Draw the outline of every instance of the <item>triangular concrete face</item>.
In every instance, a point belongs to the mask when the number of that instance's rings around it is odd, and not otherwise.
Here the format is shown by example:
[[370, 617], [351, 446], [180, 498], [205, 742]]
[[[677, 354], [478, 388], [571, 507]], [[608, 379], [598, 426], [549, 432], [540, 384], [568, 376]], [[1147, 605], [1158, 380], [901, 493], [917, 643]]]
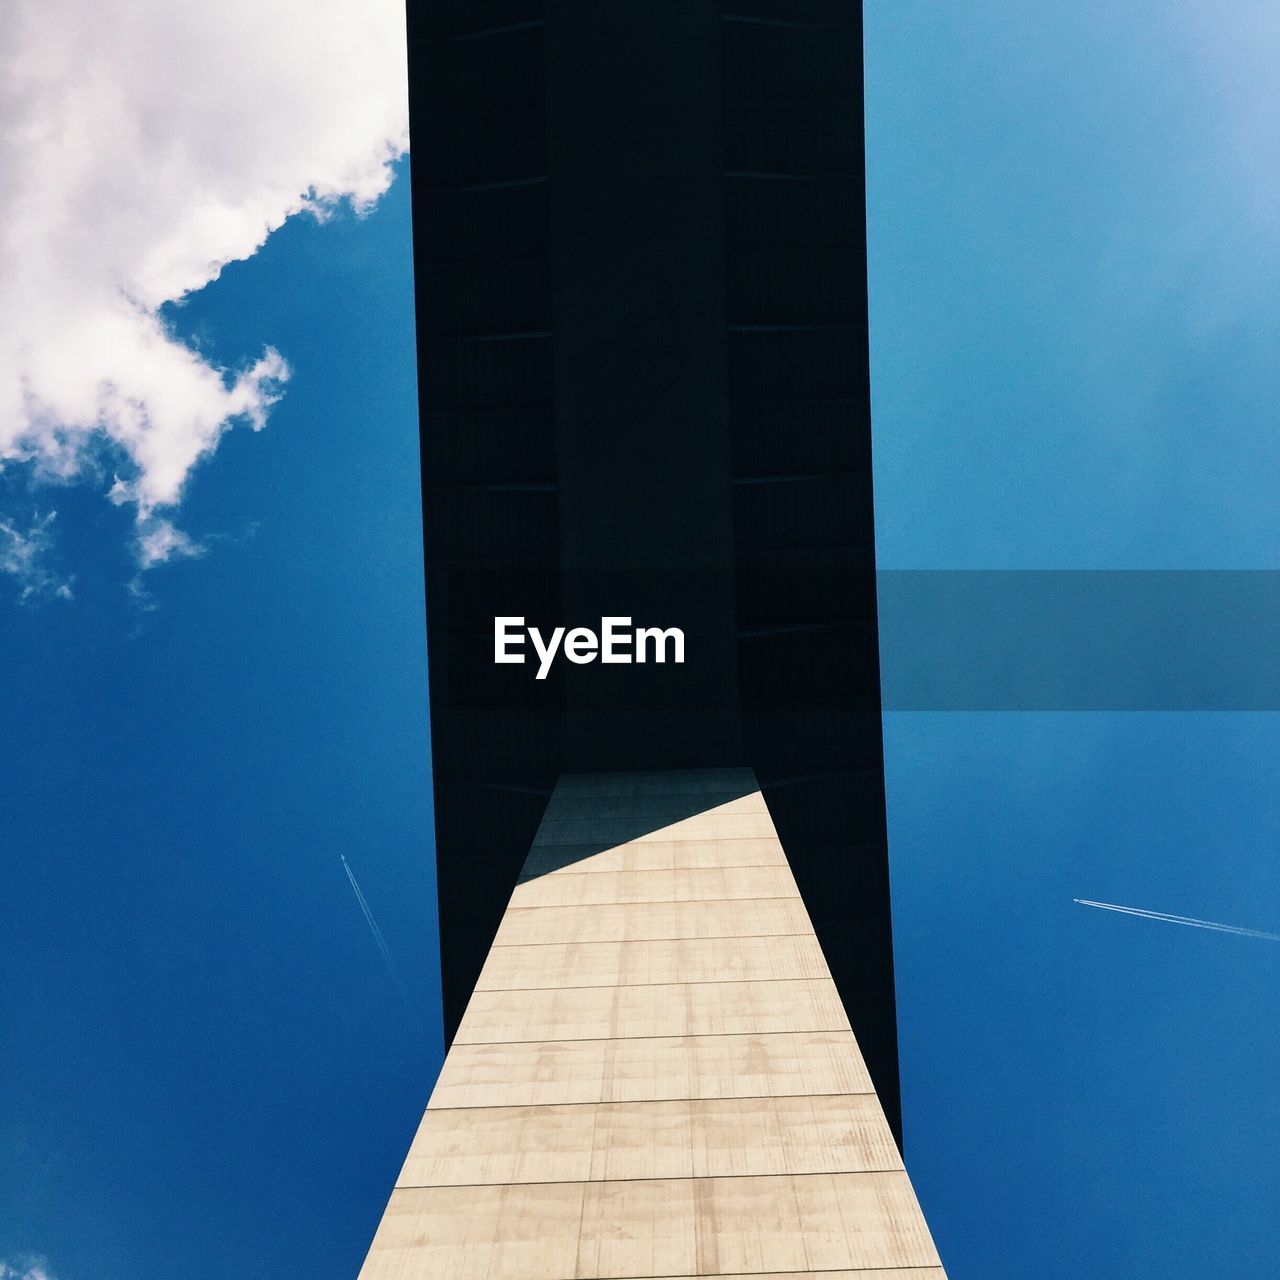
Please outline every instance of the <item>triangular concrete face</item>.
[[944, 1273], [756, 780], [749, 769], [565, 776], [557, 785], [362, 1271], [360, 1280], [683, 1280], [697, 1276], [765, 1280], [943, 1280]]

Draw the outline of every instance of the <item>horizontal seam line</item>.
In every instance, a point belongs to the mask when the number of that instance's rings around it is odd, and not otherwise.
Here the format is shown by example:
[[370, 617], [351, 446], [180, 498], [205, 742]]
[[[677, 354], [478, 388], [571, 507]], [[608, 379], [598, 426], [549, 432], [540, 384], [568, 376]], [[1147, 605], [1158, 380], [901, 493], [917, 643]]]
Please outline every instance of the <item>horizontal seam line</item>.
[[[872, 1280], [877, 1276], [888, 1277], [900, 1276], [904, 1268], [888, 1267], [844, 1267], [818, 1268], [809, 1267], [802, 1270], [773, 1271], [768, 1273], [720, 1272], [691, 1277], [668, 1272], [659, 1278], [651, 1271], [646, 1275], [634, 1275], [610, 1278], [610, 1280], [751, 1280], [752, 1276], [797, 1276], [802, 1278], [813, 1275], [846, 1275], [865, 1276]], [[904, 1270], [934, 1272], [941, 1278], [944, 1274], [941, 1263], [929, 1263], [914, 1267], [908, 1266]]]
[[[798, 1030], [759, 1032], [691, 1033], [671, 1035], [652, 1035], [640, 1037], [619, 1037], [625, 1039], [678, 1040], [699, 1039], [709, 1036], [737, 1035], [741, 1038], [757, 1038], [763, 1036], [830, 1035], [853, 1036], [852, 1028], [846, 1027], [842, 1029]], [[543, 1041], [492, 1042], [501, 1044], [520, 1045], [543, 1043], [562, 1043], [559, 1041], [549, 1040]], [[611, 1041], [612, 1037], [594, 1037], [585, 1039], [608, 1045]], [[579, 1040], [572, 1042], [579, 1043], [585, 1041]]]
[[[719, 806], [714, 805], [709, 809], [689, 814], [682, 818], [669, 818], [657, 825], [647, 827], [642, 834], [620, 842], [618, 844], [660, 842], [647, 840], [644, 838], [678, 825], [703, 818], [735, 820], [749, 818], [770, 820], [772, 815], [766, 810], [760, 809], [717, 814], [712, 811]], [[590, 811], [579, 814], [552, 813], [549, 808], [543, 813], [542, 824], [569, 823], [580, 823], [598, 820], [599, 814]], [[692, 842], [729, 841], [737, 839], [766, 839], [770, 836], [690, 836], [679, 838]], [[619, 815], [619, 821], [626, 823], [647, 821], [645, 814]], [[870, 570], [860, 571], [865, 578], [870, 578]], [[593, 805], [583, 807], [589, 810], [598, 806]], [[776, 834], [771, 822], [770, 833]]]
[[641, 900], [629, 902], [585, 904], [568, 904], [560, 906], [522, 906], [508, 905], [505, 911], [566, 910], [574, 910], [592, 906], [680, 905], [687, 903], [704, 904], [715, 902], [801, 901], [800, 894], [787, 895], [768, 895], [737, 898], [723, 898], [705, 899], [699, 898], [677, 899]]
[[660, 1034], [571, 1037], [567, 1038], [539, 1037], [528, 1040], [460, 1040], [455, 1037], [454, 1045], [478, 1046], [579, 1043], [615, 1043], [621, 1041], [684, 1038], [715, 1038], [729, 1036], [750, 1036], [780, 1034], [852, 1033], [850, 1027], [799, 1028], [773, 1032], [756, 1031], [702, 1032], [691, 1031]]
[[[834, 1268], [817, 1268], [809, 1267], [799, 1270], [773, 1271], [768, 1273], [720, 1272], [691, 1276], [669, 1272], [657, 1277], [651, 1270], [647, 1275], [634, 1275], [610, 1278], [610, 1280], [750, 1280], [754, 1276], [796, 1276], [801, 1278], [813, 1275], [846, 1275], [865, 1276], [872, 1280], [878, 1276], [889, 1277], [900, 1276], [904, 1268], [896, 1267], [853, 1267], [843, 1266]], [[941, 1263], [929, 1263], [914, 1267], [907, 1266], [904, 1270], [934, 1272], [940, 1277], [944, 1275]], [[569, 1276], [563, 1280], [573, 1280]]]
[[[507, 906], [507, 911], [533, 911], [545, 909], [596, 908], [596, 906], [648, 906], [653, 904], [653, 899], [645, 899], [643, 903], [624, 899], [612, 899], [607, 901], [557, 902], [532, 902], [528, 905], [518, 905], [513, 902]], [[706, 902], [702, 897], [665, 897], [657, 900], [665, 906], [684, 906], [690, 902]], [[718, 897], [717, 902], [773, 902], [779, 900], [772, 897]], [[787, 893], [781, 897], [800, 897], [799, 893]], [[535, 882], [522, 880], [521, 884], [530, 884]]]
[[[865, 1276], [872, 1280], [879, 1276], [889, 1277], [900, 1276], [904, 1268], [891, 1267], [853, 1267], [844, 1266], [833, 1268], [818, 1268], [808, 1267], [802, 1270], [773, 1271], [768, 1273], [720, 1272], [691, 1277], [669, 1272], [658, 1278], [651, 1270], [647, 1275], [634, 1275], [610, 1278], [610, 1280], [750, 1280], [754, 1276], [797, 1276], [802, 1278], [813, 1275], [846, 1275]], [[940, 1277], [944, 1275], [941, 1263], [930, 1263], [904, 1269], [910, 1271], [927, 1271], [936, 1273]], [[563, 1280], [572, 1280], [566, 1276]]]
[[[694, 836], [657, 839], [646, 839], [642, 837], [621, 841], [599, 852], [603, 852], [632, 845], [643, 844], [687, 843], [692, 844], [711, 844], [730, 843], [746, 840], [780, 840], [772, 827], [769, 835], [731, 836]], [[596, 843], [592, 841], [575, 842], [571, 841], [547, 842], [539, 845], [535, 836], [535, 841], [531, 848], [531, 852], [540, 849], [570, 846], [576, 843]], [[556, 818], [549, 821], [560, 822], [590, 821], [589, 819]], [[722, 815], [728, 817], [755, 815]], [[655, 828], [660, 831], [666, 828]]]
[[444, 1110], [491, 1110], [495, 1109], [518, 1110], [573, 1106], [638, 1106], [680, 1102], [757, 1101], [810, 1098], [853, 1097], [863, 1098], [876, 1096], [874, 1089], [854, 1091], [828, 1092], [793, 1094], [769, 1094], [716, 1096], [694, 1095], [675, 1097], [632, 1099], [607, 1099], [557, 1103], [487, 1104], [446, 1107], [435, 1106], [429, 1101], [425, 1112]]
[[743, 869], [774, 869], [789, 868], [789, 864], [784, 862], [768, 863], [728, 864], [724, 865], [685, 867], [627, 868], [598, 869], [577, 871], [566, 868], [554, 868], [548, 871], [537, 873], [530, 873], [528, 879], [517, 880], [517, 886], [544, 880], [551, 876], [600, 876], [614, 874], [636, 875], [647, 874], [651, 875], [706, 871], [723, 871]]
[[840, 181], [857, 182], [861, 176], [854, 172], [832, 172], [828, 173], [775, 171], [771, 170], [725, 170], [721, 171], [724, 178], [806, 182]]
[[[616, 790], [626, 784], [621, 782], [605, 782], [587, 786], [556, 787], [557, 793], [567, 800], [578, 800], [585, 796], [606, 796], [610, 799], [625, 800], [648, 800], [655, 796], [670, 800], [678, 796], [707, 796], [732, 795], [739, 799], [759, 794], [760, 786], [751, 786], [750, 780], [738, 782], [729, 777], [721, 779], [708, 780], [709, 786], [672, 790], [679, 782], [659, 782], [638, 791], [633, 787], [627, 791]], [[614, 787], [613, 791], [601, 791], [598, 787]], [[850, 397], [851, 404], [856, 402]]]
[[500, 947], [504, 948], [546, 946], [618, 945], [632, 943], [693, 941], [718, 941], [722, 940], [797, 937], [812, 934], [812, 930], [802, 931], [778, 933], [713, 935], [689, 936], [685, 935], [655, 938], [627, 939], [595, 939], [580, 941], [529, 942], [525, 943], [502, 943], [495, 941], [491, 946], [491, 950]]
[[709, 985], [727, 985], [754, 982], [802, 982], [834, 981], [830, 973], [808, 976], [751, 978], [686, 980], [625, 983], [621, 981], [604, 982], [597, 984], [574, 984], [563, 986], [533, 987], [476, 987], [474, 991], [492, 994], [507, 993], [515, 994], [539, 991], [616, 990], [665, 986], [679, 987]]
[[726, 325], [727, 332], [802, 332], [829, 331], [835, 329], [847, 329], [860, 327], [857, 321], [831, 321], [829, 322], [799, 323], [730, 323]]
[[834, 27], [854, 28], [857, 22], [849, 19], [839, 19], [807, 21], [770, 19], [751, 15], [732, 13], [721, 13], [722, 22], [745, 25], [755, 25], [782, 28], [801, 28], [807, 30], [823, 30]]
[[649, 1177], [540, 1179], [516, 1182], [396, 1184], [393, 1190], [431, 1190], [472, 1189], [488, 1187], [503, 1188], [514, 1186], [585, 1186], [609, 1183], [670, 1182], [686, 1182], [751, 1178], [795, 1178], [828, 1177], [834, 1175], [861, 1175], [904, 1174], [904, 1167], [868, 1169], [842, 1169], [801, 1172], [780, 1171], [760, 1173], [696, 1174], [678, 1174]]
[[545, 26], [544, 20], [533, 20], [455, 34], [450, 37], [452, 41], [459, 42], [483, 39], [497, 35], [538, 28]]
[[[722, 938], [677, 938], [657, 940], [646, 939], [632, 940], [602, 939], [579, 942], [569, 941], [559, 941], [547, 943], [512, 944], [502, 944], [509, 947], [525, 945], [530, 946], [559, 946], [576, 948], [583, 947], [598, 947], [630, 945], [634, 942], [642, 944], [651, 941], [730, 941], [737, 937], [772, 938], [782, 938], [797, 937], [806, 935], [793, 933], [767, 933], [750, 935], [727, 935]], [[817, 944], [816, 932], [809, 934]]]
[[531, 330], [529, 331], [516, 331], [508, 333], [482, 334], [437, 335], [437, 341], [482, 342], [511, 342], [550, 338], [552, 334], [550, 330]]

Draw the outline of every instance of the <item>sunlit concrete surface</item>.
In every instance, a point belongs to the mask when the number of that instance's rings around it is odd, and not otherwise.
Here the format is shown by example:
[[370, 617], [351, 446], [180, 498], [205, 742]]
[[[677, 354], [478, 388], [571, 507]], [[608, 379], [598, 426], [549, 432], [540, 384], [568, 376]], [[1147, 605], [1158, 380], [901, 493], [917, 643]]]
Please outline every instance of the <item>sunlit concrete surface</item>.
[[511, 945], [492, 949], [477, 985], [477, 991], [594, 986], [618, 987], [652, 984], [682, 984], [732, 979], [745, 980], [823, 978], [828, 972], [820, 949], [813, 935], [782, 935], [740, 938], [730, 957], [720, 939], [700, 938], [613, 942], [584, 942], [531, 946]]
[[695, 938], [769, 937], [787, 934], [813, 936], [805, 909], [798, 896], [782, 898], [597, 904], [590, 908], [545, 908], [507, 911], [500, 926], [494, 945], [629, 940], [675, 940]]
[[943, 1280], [939, 1260], [755, 780], [747, 769], [565, 777], [557, 787], [361, 1272], [361, 1280], [688, 1280], [702, 1276], [762, 1280]]
[[848, 1032], [799, 1033], [551, 1042], [501, 1045], [455, 1045], [449, 1053], [431, 1099], [430, 1108], [563, 1102], [644, 1101], [684, 1098], [762, 1097], [872, 1091], [871, 1082]]

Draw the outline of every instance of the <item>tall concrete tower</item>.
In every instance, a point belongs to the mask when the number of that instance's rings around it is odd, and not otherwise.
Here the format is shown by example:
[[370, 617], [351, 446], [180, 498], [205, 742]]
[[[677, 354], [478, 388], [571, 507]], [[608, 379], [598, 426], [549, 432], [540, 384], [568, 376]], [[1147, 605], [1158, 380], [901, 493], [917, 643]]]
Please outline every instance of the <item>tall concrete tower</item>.
[[[447, 1059], [361, 1275], [367, 1280], [510, 1280], [718, 1276], [941, 1277], [938, 1259], [902, 1167], [878, 675], [867, 358], [860, 6], [849, 0], [411, 0], [409, 15], [414, 217], [432, 734]], [[518, 618], [545, 634], [615, 618], [684, 634], [684, 662], [558, 662], [539, 680], [536, 666], [495, 663], [495, 618]]]

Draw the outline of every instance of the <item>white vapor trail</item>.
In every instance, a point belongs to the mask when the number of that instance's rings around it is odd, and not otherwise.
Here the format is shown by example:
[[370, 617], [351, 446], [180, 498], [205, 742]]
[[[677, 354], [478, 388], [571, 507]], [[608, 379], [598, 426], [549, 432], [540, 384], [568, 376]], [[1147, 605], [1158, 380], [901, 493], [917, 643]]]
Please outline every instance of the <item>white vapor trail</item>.
[[381, 956], [385, 963], [406, 1003], [412, 1007], [402, 978], [383, 935], [360, 888], [352, 870], [344, 855], [340, 855], [342, 864]]
[[1121, 905], [1076, 898], [1072, 902], [1090, 907], [1148, 919], [1270, 941], [1280, 942], [1280, 934], [1266, 931]]

